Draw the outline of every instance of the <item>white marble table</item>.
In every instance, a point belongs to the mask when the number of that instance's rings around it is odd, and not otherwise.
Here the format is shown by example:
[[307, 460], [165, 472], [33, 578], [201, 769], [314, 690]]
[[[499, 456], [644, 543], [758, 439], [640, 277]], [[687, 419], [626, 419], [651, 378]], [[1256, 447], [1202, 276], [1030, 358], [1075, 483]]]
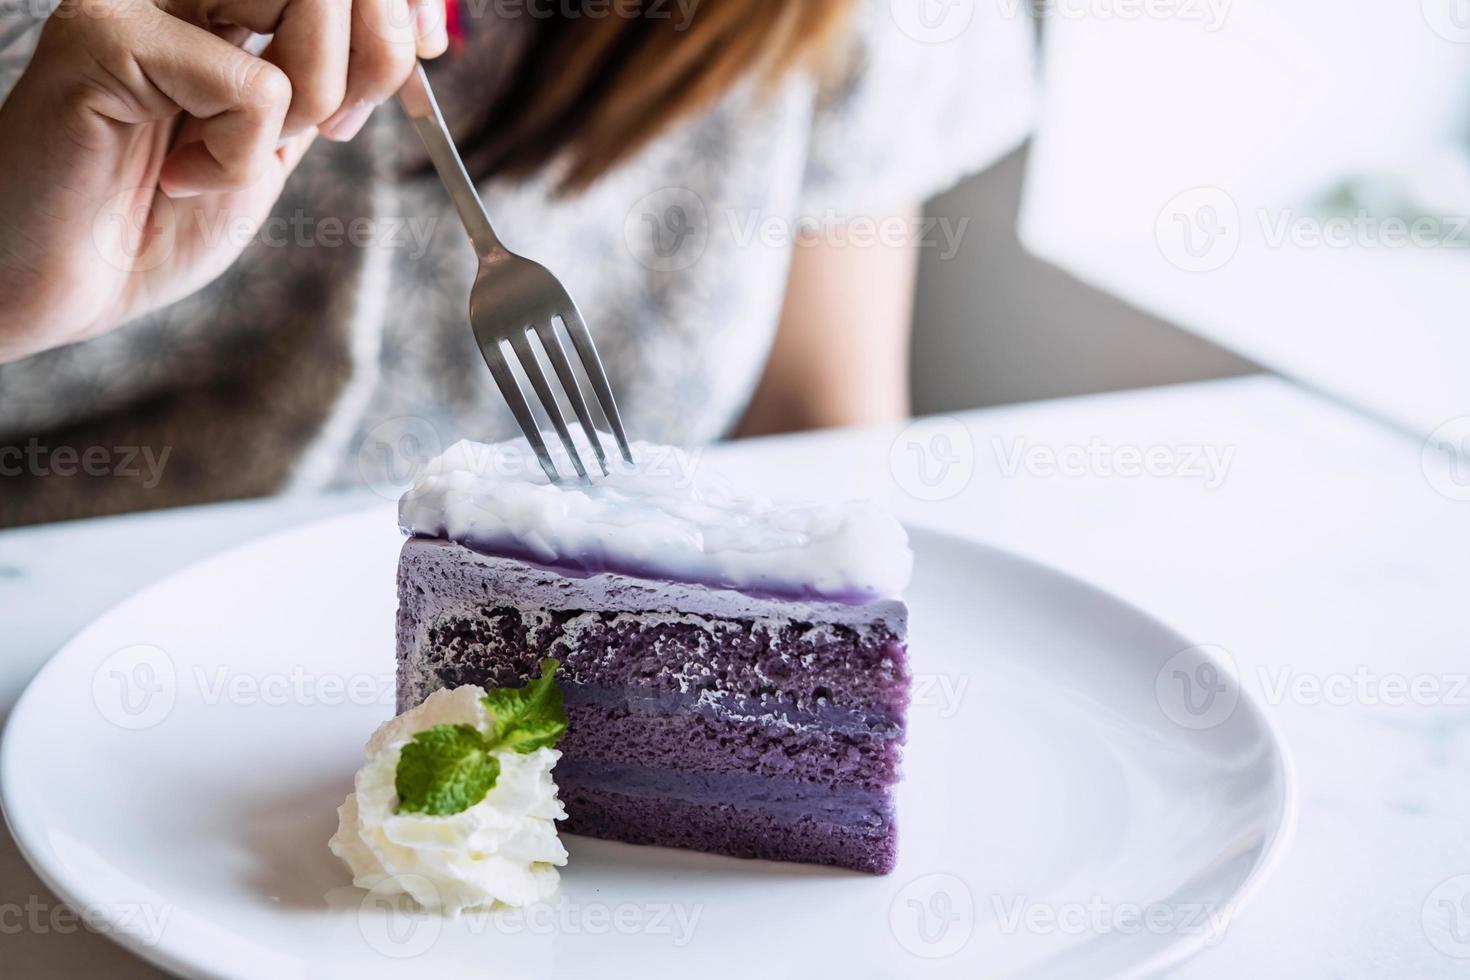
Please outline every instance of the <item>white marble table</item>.
[[[1300, 782], [1300, 826], [1282, 866], [1222, 938], [1179, 971], [1186, 977], [1429, 977], [1470, 973], [1470, 900], [1455, 933], [1424, 926], [1425, 909], [1438, 916], [1469, 893], [1470, 861], [1470, 504], [1470, 488], [1430, 465], [1420, 443], [1274, 378], [1251, 378], [1000, 408], [929, 421], [905, 432], [849, 432], [785, 438], [721, 448], [722, 468], [760, 456], [773, 489], [826, 489], [883, 500], [907, 520], [944, 527], [1018, 551], [1087, 578], [1152, 612], [1197, 641], [1223, 645], [1234, 658], [1245, 688], [1264, 702], [1289, 742]], [[104, 608], [161, 574], [273, 528], [382, 500], [363, 494], [236, 504], [0, 533], [0, 712], [8, 711], [27, 679], [66, 638]], [[0, 837], [0, 968], [5, 977], [158, 976], [155, 970], [79, 927], [24, 864], [7, 835]]]

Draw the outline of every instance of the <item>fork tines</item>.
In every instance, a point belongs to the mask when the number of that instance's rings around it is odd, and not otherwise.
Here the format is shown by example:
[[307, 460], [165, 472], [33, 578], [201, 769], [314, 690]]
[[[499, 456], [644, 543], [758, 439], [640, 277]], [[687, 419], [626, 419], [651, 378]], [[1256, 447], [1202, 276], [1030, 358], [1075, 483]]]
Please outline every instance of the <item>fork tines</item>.
[[[512, 356], [526, 376], [562, 444], [579, 478], [586, 480], [589, 474], [560, 408], [553, 385], [539, 363], [530, 336], [536, 334], [604, 476], [610, 472], [601, 437], [584, 398], [567, 351], [551, 319], [513, 332], [492, 348], [481, 347], [496, 382], [546, 474], [553, 484], [561, 480], [555, 462], [545, 443], [533, 411], [511, 367]], [[586, 325], [576, 310], [557, 314], [567, 331], [602, 413], [612, 431], [624, 460], [631, 465], [633, 458], [604, 368]]]

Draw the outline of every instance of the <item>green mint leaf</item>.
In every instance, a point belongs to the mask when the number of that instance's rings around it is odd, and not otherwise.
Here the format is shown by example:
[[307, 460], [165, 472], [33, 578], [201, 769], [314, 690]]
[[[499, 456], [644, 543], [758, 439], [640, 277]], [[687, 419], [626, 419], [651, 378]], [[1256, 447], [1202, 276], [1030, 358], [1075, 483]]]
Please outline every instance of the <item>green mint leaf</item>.
[[526, 754], [542, 747], [553, 747], [567, 729], [567, 716], [564, 708], [562, 691], [552, 678], [559, 664], [556, 659], [546, 658], [540, 662], [541, 675], [520, 688], [502, 688], [489, 691], [482, 701], [493, 716], [494, 733], [490, 743], [496, 751], [511, 750]]
[[399, 803], [396, 811], [441, 816], [462, 812], [483, 800], [495, 783], [500, 771], [499, 761], [491, 754], [491, 747], [475, 726], [440, 724], [418, 733], [402, 748], [396, 772], [395, 786]]

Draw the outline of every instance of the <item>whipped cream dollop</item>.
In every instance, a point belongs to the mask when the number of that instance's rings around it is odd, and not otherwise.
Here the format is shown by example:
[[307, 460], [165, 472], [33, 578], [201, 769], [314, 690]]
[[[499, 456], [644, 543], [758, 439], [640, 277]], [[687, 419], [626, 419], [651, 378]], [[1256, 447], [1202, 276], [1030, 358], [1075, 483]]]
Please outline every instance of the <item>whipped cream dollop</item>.
[[499, 777], [482, 801], [459, 813], [441, 816], [396, 812], [395, 778], [401, 749], [419, 732], [438, 724], [469, 724], [486, 733], [492, 728], [481, 688], [469, 685], [433, 693], [418, 706], [379, 727], [367, 745], [368, 761], [355, 776], [355, 790], [339, 809], [339, 828], [329, 841], [330, 850], [350, 867], [357, 887], [408, 894], [424, 908], [456, 915], [467, 909], [488, 908], [497, 903], [518, 907], [549, 898], [559, 882], [556, 866], [566, 864], [567, 854], [557, 835], [554, 820], [566, 817], [551, 774], [561, 752], [544, 747], [529, 753], [498, 752]]
[[[560, 569], [591, 574], [605, 571], [783, 596], [829, 598], [856, 602], [900, 594], [912, 572], [912, 556], [904, 528], [891, 516], [867, 502], [818, 503], [780, 502], [737, 488], [713, 470], [701, 454], [644, 442], [632, 443], [635, 464], [628, 465], [612, 446], [607, 447], [611, 475], [551, 484], [524, 438], [496, 444], [459, 441], [430, 463], [400, 502], [400, 525], [410, 535], [445, 538], [486, 553], [529, 560]], [[573, 473], [562, 450], [555, 451], [561, 472]], [[582, 457], [590, 462], [594, 455], [584, 447]]]

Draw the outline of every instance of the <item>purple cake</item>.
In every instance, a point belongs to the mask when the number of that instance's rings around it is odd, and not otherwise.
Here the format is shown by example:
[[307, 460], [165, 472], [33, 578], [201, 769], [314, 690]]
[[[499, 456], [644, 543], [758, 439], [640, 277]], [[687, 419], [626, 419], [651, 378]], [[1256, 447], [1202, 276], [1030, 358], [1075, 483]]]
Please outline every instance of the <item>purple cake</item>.
[[[893, 869], [896, 853], [893, 789], [898, 777], [908, 695], [905, 606], [897, 597], [912, 563], [903, 530], [891, 518], [863, 505], [782, 506], [736, 493], [697, 470], [698, 459], [664, 447], [636, 445], [641, 471], [618, 472], [594, 485], [548, 485], [522, 442], [490, 446], [460, 442], [436, 462], [400, 503], [400, 522], [410, 537], [402, 549], [398, 580], [398, 700], [404, 711], [438, 688], [462, 685], [515, 686], [535, 675], [541, 657], [557, 657], [570, 722], [555, 775], [571, 833], [739, 856], [824, 864], [880, 873]], [[670, 464], [654, 474], [655, 456]]]

